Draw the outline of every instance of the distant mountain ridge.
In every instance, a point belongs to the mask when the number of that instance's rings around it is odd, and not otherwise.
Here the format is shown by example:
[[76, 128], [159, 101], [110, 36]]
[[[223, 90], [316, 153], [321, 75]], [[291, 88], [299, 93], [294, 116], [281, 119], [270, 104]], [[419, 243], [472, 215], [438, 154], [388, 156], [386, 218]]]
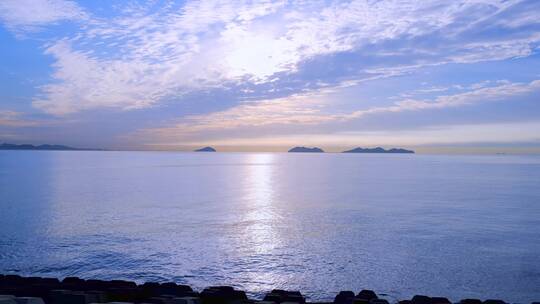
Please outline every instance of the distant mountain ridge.
[[392, 148], [388, 150], [384, 150], [386, 149], [380, 147], [372, 148], [364, 148], [358, 147], [350, 150], [344, 151], [342, 152], [345, 153], [401, 153], [412, 154], [416, 153], [412, 150], [410, 150], [399, 148]]
[[310, 148], [308, 147], [302, 147], [298, 146], [289, 150], [288, 152], [300, 152], [317, 153], [323, 153], [325, 152], [321, 149], [317, 147]]
[[61, 145], [57, 145], [45, 144], [41, 145], [23, 144], [16, 144], [2, 143], [0, 146], [0, 150], [50, 150], [65, 151], [88, 150], [92, 150], [90, 149], [80, 149], [72, 147]]

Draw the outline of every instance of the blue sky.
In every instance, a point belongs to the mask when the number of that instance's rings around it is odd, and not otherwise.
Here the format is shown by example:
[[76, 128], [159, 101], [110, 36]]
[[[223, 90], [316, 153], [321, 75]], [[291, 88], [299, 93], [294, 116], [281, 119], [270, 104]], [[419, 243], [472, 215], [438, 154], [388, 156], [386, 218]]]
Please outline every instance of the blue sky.
[[500, 151], [509, 149], [540, 150], [540, 1], [484, 0], [464, 1], [79, 1], [55, 0], [2, 0], [0, 6], [0, 141], [19, 143], [51, 143], [115, 149], [186, 149], [211, 144], [225, 150], [283, 150], [292, 145], [316, 145], [331, 151], [356, 146], [398, 146], [430, 151], [459, 148], [481, 151], [490, 148]]

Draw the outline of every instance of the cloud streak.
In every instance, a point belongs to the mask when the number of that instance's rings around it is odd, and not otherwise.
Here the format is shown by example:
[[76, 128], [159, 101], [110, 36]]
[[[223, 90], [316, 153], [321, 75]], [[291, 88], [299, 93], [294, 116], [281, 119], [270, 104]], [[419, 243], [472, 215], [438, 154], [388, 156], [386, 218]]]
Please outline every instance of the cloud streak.
[[[241, 84], [256, 87], [275, 81], [277, 86], [310, 81], [302, 73], [302, 69], [309, 68], [311, 62], [338, 54], [363, 54], [364, 61], [353, 63], [352, 69], [343, 69], [336, 81], [371, 79], [375, 77], [387, 77], [409, 72], [428, 65], [498, 60], [529, 55], [540, 41], [540, 36], [534, 32], [526, 35], [514, 33], [511, 29], [538, 24], [537, 20], [529, 18], [519, 23], [501, 22], [497, 25], [502, 34], [497, 37], [483, 37], [476, 33], [493, 29], [489, 18], [512, 19], [512, 15], [500, 17], [516, 7], [521, 1], [457, 1], [442, 3], [435, 1], [354, 1], [346, 2], [224, 1], [189, 1], [183, 5], [171, 4], [163, 6], [141, 5], [121, 10], [114, 18], [103, 18], [96, 14], [88, 14], [70, 1], [44, 1], [45, 13], [40, 17], [32, 18], [19, 12], [23, 9], [9, 0], [3, 9], [3, 20], [9, 27], [38, 25], [85, 16], [85, 23], [77, 32], [52, 42], [46, 49], [45, 54], [54, 57], [54, 81], [42, 87], [39, 95], [34, 98], [34, 106], [50, 114], [63, 115], [97, 108], [138, 109], [152, 107], [192, 92], [211, 90], [229, 90]], [[298, 85], [290, 94], [300, 93], [302, 88]], [[239, 100], [245, 96], [240, 92], [236, 93]], [[416, 41], [432, 41], [429, 44]]]
[[9, 127], [13, 128], [18, 127], [28, 127], [37, 126], [41, 124], [39, 121], [24, 119], [23, 117], [23, 113], [7, 110], [0, 110], [0, 127]]
[[336, 129], [343, 130], [339, 125], [373, 115], [388, 113], [395, 113], [450, 108], [504, 100], [534, 93], [540, 93], [540, 80], [535, 80], [529, 83], [505, 83], [487, 87], [478, 87], [465, 92], [452, 95], [442, 95], [430, 100], [407, 99], [398, 101], [388, 106], [378, 106], [346, 113], [340, 112], [329, 114], [326, 110], [330, 102], [324, 99], [324, 91], [320, 94], [299, 95], [288, 98], [245, 103], [227, 110], [206, 115], [194, 115], [183, 118], [180, 122], [167, 127], [140, 130], [135, 136], [163, 143], [167, 142], [172, 143], [184, 140], [198, 139], [210, 135], [214, 132], [220, 133], [229, 130], [251, 130], [264, 127], [289, 125], [304, 126], [337, 123]]
[[0, 18], [7, 28], [16, 33], [21, 34], [28, 31], [33, 32], [44, 28], [45, 26], [67, 20], [79, 20], [87, 18], [87, 14], [75, 2], [67, 0], [4, 0], [0, 2]]

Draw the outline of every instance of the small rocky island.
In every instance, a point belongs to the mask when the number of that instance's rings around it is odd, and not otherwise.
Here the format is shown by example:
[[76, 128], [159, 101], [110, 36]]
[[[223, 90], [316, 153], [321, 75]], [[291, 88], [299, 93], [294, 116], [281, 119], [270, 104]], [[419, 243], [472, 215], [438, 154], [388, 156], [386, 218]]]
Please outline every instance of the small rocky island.
[[380, 147], [372, 148], [364, 148], [358, 147], [350, 150], [344, 151], [342, 152], [345, 153], [404, 153], [411, 154], [416, 153], [412, 150], [408, 150], [400, 148], [392, 148], [388, 150], [384, 150], [386, 149]]
[[321, 149], [317, 147], [310, 148], [308, 147], [295, 147], [291, 149], [287, 152], [292, 152], [317, 153], [322, 153], [325, 152]]
[[196, 152], [217, 152], [215, 151], [217, 150], [212, 147], [207, 146], [207, 147], [202, 148], [194, 150]]

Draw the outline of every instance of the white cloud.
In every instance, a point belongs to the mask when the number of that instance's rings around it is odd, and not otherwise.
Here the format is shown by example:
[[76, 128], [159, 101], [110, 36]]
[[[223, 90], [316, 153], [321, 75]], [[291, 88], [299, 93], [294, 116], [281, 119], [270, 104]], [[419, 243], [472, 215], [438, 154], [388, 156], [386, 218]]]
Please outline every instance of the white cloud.
[[[501, 13], [519, 2], [498, 0], [488, 1], [378, 1], [355, 0], [347, 2], [227, 1], [189, 1], [181, 6], [172, 4], [157, 8], [142, 5], [130, 7], [111, 18], [89, 17], [77, 33], [49, 44], [45, 52], [55, 59], [53, 81], [42, 87], [41, 94], [34, 99], [34, 106], [48, 113], [60, 115], [96, 108], [110, 108], [129, 109], [151, 107], [172, 97], [177, 98], [189, 92], [219, 88], [225, 89], [238, 83], [259, 84], [272, 81], [277, 73], [286, 73], [292, 78], [303, 63], [312, 59], [341, 52], [361, 52], [366, 59], [381, 56], [392, 58], [409, 54], [409, 62], [370, 65], [369, 61], [358, 69], [345, 70], [342, 80], [355, 82], [380, 77], [387, 77], [413, 71], [427, 65], [437, 65], [453, 62], [467, 63], [486, 60], [497, 60], [530, 55], [534, 44], [540, 41], [538, 34], [491, 38], [486, 41], [464, 37], [455, 39], [472, 28], [486, 26], [481, 22]], [[84, 14], [73, 1], [43, 1], [43, 12], [33, 19], [10, 0], [3, 10], [2, 17], [9, 26], [35, 26], [66, 19], [72, 19]], [[407, 42], [418, 37], [425, 37], [425, 45], [408, 46]], [[373, 75], [358, 79], [361, 73]], [[438, 39], [434, 44], [429, 44], [430, 39]], [[299, 78], [300, 82], [310, 80]]]
[[491, 87], [485, 87], [462, 93], [453, 95], [446, 95], [440, 96], [432, 100], [422, 100], [408, 99], [396, 102], [393, 106], [375, 107], [365, 110], [356, 111], [350, 114], [342, 116], [345, 119], [355, 119], [367, 115], [381, 113], [409, 111], [454, 107], [472, 104], [482, 102], [496, 101], [514, 96], [523, 95], [540, 90], [540, 80], [536, 80], [526, 84], [518, 83], [509, 83]]
[[255, 102], [247, 102], [227, 110], [204, 115], [194, 115], [185, 117], [180, 122], [167, 127], [143, 130], [139, 131], [136, 136], [140, 136], [154, 138], [161, 140], [173, 140], [210, 131], [220, 131], [229, 129], [250, 128], [254, 128], [272, 125], [289, 125], [298, 124], [302, 125], [329, 122], [337, 119], [334, 116], [323, 113], [322, 110], [324, 103], [317, 99], [316, 94], [310, 94], [306, 95], [298, 95], [272, 100], [263, 100]]
[[402, 100], [388, 106], [373, 107], [348, 113], [328, 113], [329, 101], [325, 99], [325, 94], [333, 90], [324, 90], [319, 94], [312, 93], [271, 100], [245, 103], [224, 111], [211, 113], [206, 115], [196, 115], [184, 117], [179, 122], [166, 127], [140, 130], [136, 133], [135, 137], [163, 143], [172, 143], [182, 140], [194, 138], [198, 140], [206, 135], [227, 130], [253, 130], [260, 127], [290, 125], [305, 126], [327, 123], [342, 123], [363, 118], [368, 115], [437, 109], [462, 106], [478, 103], [491, 102], [528, 94], [540, 91], [540, 80], [536, 80], [529, 83], [499, 83], [494, 86], [477, 88], [466, 92], [452, 95], [442, 95], [430, 100], [418, 100], [410, 99]]
[[23, 127], [36, 126], [40, 124], [40, 122], [33, 120], [24, 119], [23, 117], [23, 113], [7, 110], [0, 110], [0, 126], [9, 127]]
[[70, 20], [85, 19], [87, 15], [75, 2], [67, 0], [2, 0], [0, 3], [0, 20], [12, 31], [19, 33], [25, 31], [34, 31], [45, 25], [65, 20]]

